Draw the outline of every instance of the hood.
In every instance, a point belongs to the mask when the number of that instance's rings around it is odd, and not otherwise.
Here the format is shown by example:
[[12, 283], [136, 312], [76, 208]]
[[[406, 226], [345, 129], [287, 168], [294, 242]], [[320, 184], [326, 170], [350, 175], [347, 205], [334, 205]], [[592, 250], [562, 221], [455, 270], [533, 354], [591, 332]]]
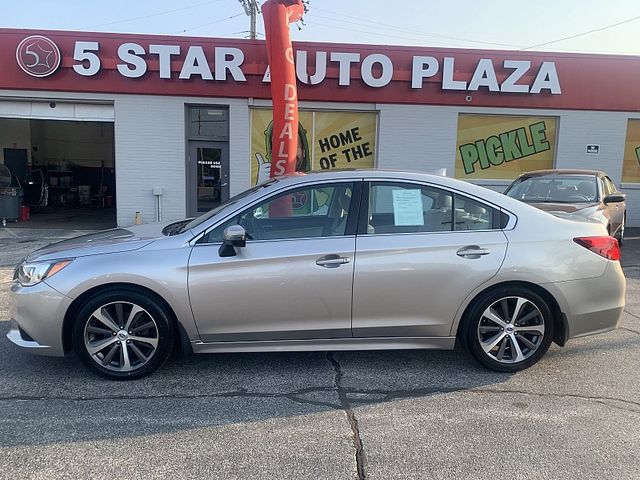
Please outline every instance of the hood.
[[164, 238], [162, 231], [165, 227], [176, 222], [172, 222], [148, 224], [107, 230], [80, 236], [54, 243], [35, 251], [26, 258], [30, 261], [42, 261], [63, 258], [69, 258], [92, 255], [123, 252], [137, 250], [149, 244], [159, 238]]

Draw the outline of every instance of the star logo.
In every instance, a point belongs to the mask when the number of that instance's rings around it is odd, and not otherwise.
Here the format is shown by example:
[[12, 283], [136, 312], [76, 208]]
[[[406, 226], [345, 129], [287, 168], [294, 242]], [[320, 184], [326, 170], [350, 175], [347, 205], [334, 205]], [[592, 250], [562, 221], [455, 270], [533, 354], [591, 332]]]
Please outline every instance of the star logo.
[[38, 77], [45, 77], [51, 75], [59, 68], [61, 61], [61, 54], [57, 45], [51, 40], [45, 36], [34, 35], [23, 39], [18, 45], [16, 51], [16, 59], [19, 66], [24, 72], [31, 76]]

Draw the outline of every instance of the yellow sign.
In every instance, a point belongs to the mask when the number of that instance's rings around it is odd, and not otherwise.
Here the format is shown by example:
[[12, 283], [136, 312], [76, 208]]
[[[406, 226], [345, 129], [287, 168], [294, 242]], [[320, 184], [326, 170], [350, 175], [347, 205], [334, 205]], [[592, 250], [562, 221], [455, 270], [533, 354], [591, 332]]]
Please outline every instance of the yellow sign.
[[460, 114], [458, 124], [455, 172], [455, 177], [463, 179], [513, 179], [523, 172], [550, 168], [554, 165], [556, 134], [556, 117], [537, 117]]
[[628, 119], [626, 139], [624, 154], [622, 177], [622, 182], [633, 183], [640, 183], [640, 120], [636, 119]]
[[[373, 168], [375, 164], [377, 115], [375, 112], [365, 112], [299, 111], [299, 140], [296, 170], [304, 172], [330, 170], [345, 168]], [[272, 124], [272, 109], [252, 109], [251, 120], [251, 183], [254, 185], [269, 178]]]

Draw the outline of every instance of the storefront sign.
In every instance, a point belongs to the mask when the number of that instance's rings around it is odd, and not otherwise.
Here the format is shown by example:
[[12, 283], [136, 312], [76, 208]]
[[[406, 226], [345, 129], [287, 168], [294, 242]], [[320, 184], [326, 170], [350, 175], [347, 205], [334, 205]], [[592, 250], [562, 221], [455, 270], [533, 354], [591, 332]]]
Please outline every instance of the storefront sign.
[[622, 176], [622, 182], [631, 183], [640, 183], [640, 119], [628, 119], [626, 139], [624, 154]]
[[[299, 140], [296, 167], [296, 171], [301, 172], [331, 170], [345, 168], [373, 168], [375, 164], [377, 114], [373, 112], [360, 112], [300, 111], [298, 131]], [[256, 108], [251, 111], [251, 183], [254, 185], [269, 178], [270, 168], [272, 128], [272, 110]]]
[[[550, 53], [297, 42], [293, 46], [299, 99], [304, 101], [369, 102], [383, 103], [603, 110], [640, 110], [640, 92], [633, 88], [640, 75], [640, 63], [636, 58]], [[270, 99], [271, 95], [269, 85], [270, 75], [264, 42], [248, 40], [75, 32], [0, 29], [0, 89], [250, 98]]]
[[[562, 93], [555, 62], [545, 61], [533, 72], [531, 60], [504, 59], [497, 66], [492, 58], [480, 58], [470, 78], [454, 78], [456, 70], [456, 57], [446, 55], [441, 59], [434, 56], [413, 55], [411, 59], [411, 89], [422, 89], [426, 81], [441, 72], [440, 80], [442, 90], [464, 91], [478, 91], [482, 89], [493, 92], [538, 94], [544, 92], [555, 94]], [[243, 66], [245, 58], [243, 50], [239, 48], [216, 46], [208, 49], [201, 45], [189, 45], [186, 50], [178, 44], [144, 44], [132, 42], [118, 44], [116, 69], [121, 76], [129, 78], [140, 78], [148, 74], [154, 74], [159, 78], [172, 79], [172, 67], [176, 62], [179, 66], [178, 80], [190, 80], [193, 76], [206, 81], [227, 81], [228, 77], [237, 82], [247, 82]], [[327, 79], [327, 70], [332, 67], [338, 68], [338, 86], [349, 86], [358, 74], [362, 82], [371, 88], [383, 88], [392, 81], [395, 69], [393, 61], [389, 56], [381, 52], [365, 55], [339, 51], [316, 51], [313, 69], [315, 75], [309, 75], [310, 68], [308, 51], [301, 49], [295, 53], [297, 79], [303, 84], [320, 85]], [[105, 53], [98, 41], [75, 41], [73, 51], [73, 71], [79, 75], [89, 77], [95, 76], [102, 70]], [[60, 55], [57, 45], [49, 37], [34, 36], [25, 38], [17, 47], [17, 59], [23, 68], [24, 45], [27, 44], [26, 55], [33, 56], [33, 65], [39, 65], [39, 55], [27, 48], [40, 49], [43, 57], [56, 50], [59, 65]], [[153, 73], [149, 71], [149, 63], [157, 63], [158, 69]], [[496, 70], [507, 74], [500, 82], [497, 77]], [[263, 76], [263, 82], [270, 82], [270, 71]]]
[[457, 145], [455, 172], [455, 177], [465, 179], [513, 179], [525, 171], [553, 168], [555, 151], [556, 117], [536, 117], [460, 114], [458, 122]]
[[56, 44], [48, 38], [37, 35], [25, 37], [19, 44], [16, 49], [16, 61], [19, 67], [28, 75], [39, 78], [46, 77], [52, 74], [59, 68], [61, 61], [61, 54]]

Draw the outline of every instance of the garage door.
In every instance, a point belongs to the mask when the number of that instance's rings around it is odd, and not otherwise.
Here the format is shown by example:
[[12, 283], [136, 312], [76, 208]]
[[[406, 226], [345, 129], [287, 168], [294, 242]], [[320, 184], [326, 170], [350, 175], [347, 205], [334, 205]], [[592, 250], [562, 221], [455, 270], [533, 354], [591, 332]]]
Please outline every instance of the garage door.
[[49, 119], [84, 121], [103, 121], [110, 122], [114, 121], [114, 108], [112, 103], [87, 103], [60, 101], [21, 100], [0, 100], [0, 117], [8, 118]]

